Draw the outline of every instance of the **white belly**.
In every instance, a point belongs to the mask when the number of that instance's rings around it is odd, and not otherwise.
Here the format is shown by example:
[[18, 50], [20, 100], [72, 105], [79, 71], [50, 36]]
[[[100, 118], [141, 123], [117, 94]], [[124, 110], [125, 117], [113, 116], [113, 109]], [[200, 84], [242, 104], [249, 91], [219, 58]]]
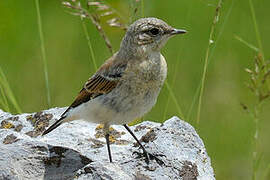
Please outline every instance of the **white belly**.
[[142, 117], [145, 113], [149, 112], [154, 105], [155, 105], [158, 94], [158, 93], [152, 94], [151, 93], [151, 97], [147, 97], [139, 96], [132, 98], [120, 98], [117, 100], [112, 100], [110, 95], [108, 98], [109, 103], [104, 102], [105, 98], [101, 96], [94, 99], [77, 107], [70, 112], [69, 116], [71, 120], [80, 119], [91, 122], [103, 124], [126, 124], [132, 121], [137, 118]]

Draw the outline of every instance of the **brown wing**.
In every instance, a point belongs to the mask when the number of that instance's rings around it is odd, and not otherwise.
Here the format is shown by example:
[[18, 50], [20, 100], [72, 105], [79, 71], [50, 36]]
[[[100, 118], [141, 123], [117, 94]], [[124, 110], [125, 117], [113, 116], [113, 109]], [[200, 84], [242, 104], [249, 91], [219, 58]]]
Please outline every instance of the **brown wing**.
[[86, 82], [84, 86], [80, 92], [77, 96], [75, 100], [70, 106], [62, 115], [61, 117], [65, 117], [67, 112], [72, 108], [74, 108], [99, 96], [110, 92], [116, 87], [126, 68], [126, 62], [120, 61], [122, 62], [118, 62], [115, 60], [115, 56], [112, 57], [112, 58], [108, 60], [105, 64], [101, 66], [94, 76], [93, 76]]
[[120, 80], [109, 80], [99, 75], [100, 76], [94, 77], [89, 79], [80, 92], [73, 103], [71, 104], [70, 108], [73, 108], [94, 98], [100, 95], [106, 94], [110, 92], [113, 88], [114, 89], [119, 81]]
[[74, 108], [97, 97], [98, 96], [106, 94], [112, 91], [117, 85], [126, 69], [127, 63], [123, 61], [117, 61], [116, 57], [114, 56], [111, 58], [102, 66], [100, 68], [96, 73], [96, 74], [89, 79], [84, 86], [78, 95], [75, 100], [67, 110], [62, 114], [60, 119], [58, 120], [52, 125], [47, 129], [44, 131], [42, 135], [48, 134], [50, 132], [55, 129], [63, 123], [70, 109]]
[[43, 135], [47, 134], [62, 124], [67, 115], [67, 112], [71, 109], [76, 107], [98, 96], [109, 93], [110, 92], [116, 87], [120, 77], [123, 75], [121, 74], [115, 75], [111, 75], [114, 77], [115, 76], [118, 78], [106, 77], [105, 75], [105, 77], [99, 74], [95, 74], [92, 78], [90, 78], [84, 86], [83, 88], [78, 95], [75, 100], [67, 110], [62, 114], [60, 119], [56, 121], [56, 122], [43, 132], [42, 136]]

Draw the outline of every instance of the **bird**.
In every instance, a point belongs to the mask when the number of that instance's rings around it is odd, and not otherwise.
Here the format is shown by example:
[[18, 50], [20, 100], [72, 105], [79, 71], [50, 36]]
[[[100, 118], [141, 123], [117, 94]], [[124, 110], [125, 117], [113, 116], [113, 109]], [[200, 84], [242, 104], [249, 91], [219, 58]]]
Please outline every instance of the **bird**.
[[135, 119], [140, 118], [152, 109], [156, 102], [167, 75], [167, 64], [165, 59], [160, 52], [162, 48], [170, 38], [176, 35], [186, 33], [186, 30], [174, 28], [162, 20], [154, 17], [149, 17], [145, 18], [141, 18], [137, 20], [129, 26], [124, 37], [121, 42], [119, 51], [112, 55], [87, 81], [73, 102], [55, 123], [43, 132], [42, 137], [58, 127], [63, 123], [81, 119], [85, 121], [99, 124], [103, 124], [103, 131], [106, 142], [109, 160], [112, 164], [112, 158], [109, 138], [110, 134], [109, 129], [111, 125], [123, 125], [139, 145], [142, 150], [145, 157], [145, 161], [149, 164], [149, 154], [128, 126], [127, 124], [131, 122]]

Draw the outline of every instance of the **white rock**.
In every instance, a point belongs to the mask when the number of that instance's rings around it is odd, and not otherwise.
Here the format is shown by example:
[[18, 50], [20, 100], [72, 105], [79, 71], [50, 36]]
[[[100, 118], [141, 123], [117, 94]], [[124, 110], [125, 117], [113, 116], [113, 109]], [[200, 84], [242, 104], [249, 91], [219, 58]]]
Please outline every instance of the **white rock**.
[[[65, 108], [53, 108], [40, 113], [13, 115], [0, 111], [0, 179], [92, 179], [96, 180], [101, 179], [115, 179], [119, 180], [144, 179], [154, 179], [215, 180], [213, 169], [202, 140], [200, 138], [192, 126], [176, 117], [171, 118], [164, 123], [144, 122], [130, 128], [141, 141], [148, 152], [156, 157], [151, 160], [149, 164], [146, 163], [143, 156], [140, 157], [141, 150], [135, 145], [135, 141], [123, 126], [113, 126], [114, 129], [112, 133], [115, 141], [111, 145], [113, 163], [109, 163], [106, 144], [101, 129], [97, 129], [97, 124], [88, 123], [80, 120], [69, 123], [65, 123], [44, 137], [40, 136], [41, 132], [50, 124], [59, 118]], [[133, 152], [140, 152], [139, 154]]]

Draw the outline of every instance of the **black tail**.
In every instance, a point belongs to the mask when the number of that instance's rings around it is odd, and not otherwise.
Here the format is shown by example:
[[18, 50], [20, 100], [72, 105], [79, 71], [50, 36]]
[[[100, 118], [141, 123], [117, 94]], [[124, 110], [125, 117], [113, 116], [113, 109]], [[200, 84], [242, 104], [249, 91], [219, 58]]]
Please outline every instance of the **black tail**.
[[58, 120], [46, 130], [42, 133], [42, 137], [43, 136], [49, 133], [53, 130], [55, 129], [63, 123], [63, 119], [67, 118], [64, 116], [62, 117]]

